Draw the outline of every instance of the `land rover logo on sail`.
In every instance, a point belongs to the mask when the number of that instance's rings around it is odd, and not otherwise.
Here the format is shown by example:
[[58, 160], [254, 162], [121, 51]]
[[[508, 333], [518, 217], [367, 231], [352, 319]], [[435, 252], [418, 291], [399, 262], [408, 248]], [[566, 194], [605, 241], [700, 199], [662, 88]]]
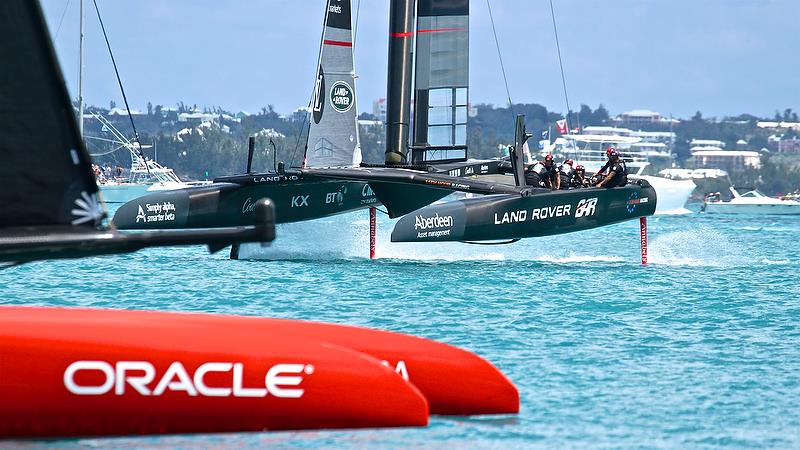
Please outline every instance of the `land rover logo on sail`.
[[348, 111], [352, 106], [354, 102], [354, 97], [352, 89], [345, 81], [339, 81], [334, 83], [331, 89], [330, 96], [331, 104], [336, 111], [344, 113]]

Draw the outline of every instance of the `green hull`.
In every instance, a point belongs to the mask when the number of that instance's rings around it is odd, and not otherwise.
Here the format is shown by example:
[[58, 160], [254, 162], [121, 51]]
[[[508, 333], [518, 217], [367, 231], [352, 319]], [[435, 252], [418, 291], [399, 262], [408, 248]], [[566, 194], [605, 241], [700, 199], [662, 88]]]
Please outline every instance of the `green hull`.
[[656, 207], [656, 192], [645, 180], [638, 183], [612, 189], [592, 188], [558, 191], [546, 191], [523, 197], [511, 195], [497, 195], [474, 198], [428, 206], [401, 218], [395, 225], [391, 238], [393, 242], [480, 241], [505, 240], [554, 235], [603, 226], [653, 214]]
[[265, 174], [230, 178], [231, 182], [216, 182], [208, 186], [155, 193], [138, 198], [121, 206], [114, 216], [113, 222], [119, 229], [155, 229], [224, 227], [252, 225], [255, 221], [255, 203], [262, 198], [270, 198], [276, 206], [276, 223], [296, 222], [338, 214], [380, 204], [367, 182], [341, 181], [292, 175]]

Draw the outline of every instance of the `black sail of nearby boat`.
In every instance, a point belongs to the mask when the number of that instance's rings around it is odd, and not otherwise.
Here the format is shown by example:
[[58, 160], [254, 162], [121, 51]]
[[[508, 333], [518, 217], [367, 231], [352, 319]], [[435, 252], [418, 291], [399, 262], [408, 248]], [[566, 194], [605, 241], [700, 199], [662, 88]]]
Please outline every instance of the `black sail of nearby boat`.
[[467, 122], [469, 74], [469, 0], [420, 0], [418, 4], [416, 38], [414, 90], [414, 125], [412, 149], [412, 164], [460, 161], [467, 159]]
[[358, 166], [361, 162], [361, 151], [357, 123], [357, 110], [355, 88], [351, 18], [351, 0], [328, 0], [325, 24], [311, 108], [311, 115], [304, 167], [346, 167]]
[[103, 215], [97, 199], [98, 188], [92, 174], [90, 158], [81, 140], [74, 114], [38, 2], [27, 0], [9, 0], [0, 2], [0, 104], [0, 151], [3, 161], [0, 165], [0, 176], [5, 186], [0, 192], [0, 227], [50, 225], [96, 226]]
[[[254, 201], [255, 218], [247, 229], [224, 229], [209, 231], [179, 231], [126, 234], [99, 228], [106, 212], [98, 200], [98, 189], [91, 166], [91, 161], [81, 139], [63, 76], [60, 70], [39, 3], [34, 0], [3, 0], [0, 4], [0, 136], [0, 154], [3, 158], [0, 171], [5, 186], [0, 193], [0, 261], [15, 263], [54, 258], [74, 258], [92, 255], [129, 252], [152, 246], [196, 244], [206, 244], [214, 250], [234, 242], [271, 241], [274, 237], [274, 206], [268, 199]], [[161, 204], [162, 214], [170, 214], [167, 204]]]

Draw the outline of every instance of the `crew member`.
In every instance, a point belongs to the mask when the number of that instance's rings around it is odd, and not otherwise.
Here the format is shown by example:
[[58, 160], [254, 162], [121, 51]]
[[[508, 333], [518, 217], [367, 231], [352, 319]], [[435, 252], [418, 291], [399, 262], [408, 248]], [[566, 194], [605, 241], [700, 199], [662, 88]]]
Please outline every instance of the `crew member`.
[[529, 165], [525, 168], [525, 181], [528, 186], [537, 187], [542, 187], [543, 171], [543, 167], [541, 163], [537, 162], [537, 163]]
[[572, 181], [575, 175], [574, 164], [573, 160], [567, 158], [559, 168], [559, 176], [560, 180], [559, 189], [565, 190], [569, 189], [572, 185]]
[[611, 188], [619, 186], [625, 186], [627, 183], [627, 169], [625, 163], [621, 159], [616, 149], [611, 146], [607, 151], [608, 161], [601, 170], [600, 173], [606, 169], [609, 170], [608, 174], [600, 181], [595, 185], [599, 187]]
[[579, 163], [575, 168], [575, 174], [571, 181], [571, 187], [581, 188], [582, 187], [589, 187], [589, 181], [585, 173], [585, 167]]
[[547, 154], [544, 159], [542, 163], [543, 169], [543, 180], [545, 187], [554, 190], [558, 190], [560, 187], [560, 178], [558, 170], [554, 163], [554, 159], [552, 154]]

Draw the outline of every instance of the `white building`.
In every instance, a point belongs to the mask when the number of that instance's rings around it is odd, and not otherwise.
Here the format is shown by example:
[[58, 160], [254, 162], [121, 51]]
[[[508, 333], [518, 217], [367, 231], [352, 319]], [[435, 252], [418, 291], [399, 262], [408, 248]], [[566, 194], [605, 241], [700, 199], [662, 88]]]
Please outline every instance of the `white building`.
[[729, 150], [714, 149], [713, 147], [706, 147], [706, 149], [692, 151], [692, 156], [696, 168], [725, 169], [731, 169], [735, 171], [740, 171], [748, 167], [756, 169], [760, 168], [760, 157], [759, 153], [755, 151]]

